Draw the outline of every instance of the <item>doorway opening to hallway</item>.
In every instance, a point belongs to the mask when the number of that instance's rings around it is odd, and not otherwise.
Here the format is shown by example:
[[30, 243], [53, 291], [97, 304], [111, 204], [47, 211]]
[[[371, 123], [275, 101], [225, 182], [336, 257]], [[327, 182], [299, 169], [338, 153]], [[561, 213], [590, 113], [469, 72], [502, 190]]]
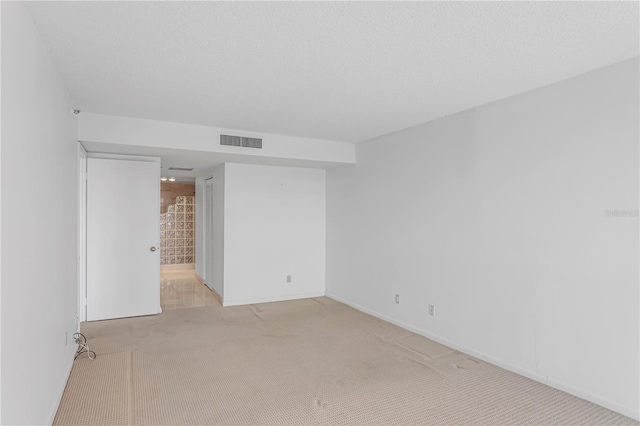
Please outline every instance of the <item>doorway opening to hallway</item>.
[[195, 184], [161, 182], [160, 222], [160, 264], [162, 272], [181, 270], [195, 270], [195, 249], [196, 231], [195, 212], [196, 208], [195, 193]]
[[175, 270], [162, 272], [161, 277], [161, 306], [163, 311], [186, 308], [209, 306], [221, 306], [220, 300], [216, 297], [216, 293], [211, 290], [201, 282], [197, 278], [194, 270]]

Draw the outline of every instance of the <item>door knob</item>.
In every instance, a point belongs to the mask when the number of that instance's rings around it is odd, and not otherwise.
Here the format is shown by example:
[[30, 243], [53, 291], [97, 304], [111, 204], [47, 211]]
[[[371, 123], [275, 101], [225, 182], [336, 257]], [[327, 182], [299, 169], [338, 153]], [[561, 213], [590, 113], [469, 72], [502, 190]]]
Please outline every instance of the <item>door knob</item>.
[[157, 250], [156, 247], [151, 247], [150, 250], [151, 252], [155, 252]]

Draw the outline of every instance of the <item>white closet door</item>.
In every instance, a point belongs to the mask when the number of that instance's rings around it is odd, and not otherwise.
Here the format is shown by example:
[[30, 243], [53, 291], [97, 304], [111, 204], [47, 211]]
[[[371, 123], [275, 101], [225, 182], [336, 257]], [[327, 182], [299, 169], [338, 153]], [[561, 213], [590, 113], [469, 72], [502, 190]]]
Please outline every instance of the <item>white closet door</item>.
[[159, 162], [115, 159], [88, 158], [87, 203], [87, 317], [88, 321], [154, 314], [160, 313], [160, 272], [159, 227], [160, 201]]
[[205, 257], [204, 261], [205, 265], [205, 283], [209, 288], [213, 289], [214, 275], [214, 259], [213, 255], [214, 246], [213, 242], [214, 236], [214, 223], [213, 219], [214, 197], [214, 186], [213, 179], [207, 179], [205, 182]]

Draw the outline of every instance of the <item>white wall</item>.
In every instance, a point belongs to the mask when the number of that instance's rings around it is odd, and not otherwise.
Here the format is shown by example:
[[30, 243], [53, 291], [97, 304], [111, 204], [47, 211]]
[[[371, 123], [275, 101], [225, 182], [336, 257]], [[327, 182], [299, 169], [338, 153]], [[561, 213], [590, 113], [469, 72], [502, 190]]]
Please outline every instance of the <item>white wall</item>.
[[57, 73], [23, 4], [2, 1], [1, 31], [2, 81], [2, 172], [1, 277], [2, 293], [1, 320], [2, 359], [1, 364], [2, 424], [44, 424], [52, 422], [72, 364], [75, 347], [70, 339], [76, 328], [76, 258], [77, 210], [76, 201], [77, 145], [75, 116], [69, 113], [71, 103], [65, 86]]
[[[276, 300], [292, 299], [324, 295], [325, 285], [325, 170], [234, 164], [226, 164], [224, 190], [224, 306]], [[291, 275], [292, 281], [287, 283], [287, 275]]]
[[[638, 153], [639, 129], [638, 60], [636, 59], [357, 145], [357, 165], [327, 171], [327, 295], [490, 361], [638, 419], [639, 408], [638, 217], [606, 217], [605, 210], [638, 208]], [[436, 317], [427, 316], [427, 304], [435, 304]], [[394, 304], [394, 293], [401, 294], [401, 304]]]

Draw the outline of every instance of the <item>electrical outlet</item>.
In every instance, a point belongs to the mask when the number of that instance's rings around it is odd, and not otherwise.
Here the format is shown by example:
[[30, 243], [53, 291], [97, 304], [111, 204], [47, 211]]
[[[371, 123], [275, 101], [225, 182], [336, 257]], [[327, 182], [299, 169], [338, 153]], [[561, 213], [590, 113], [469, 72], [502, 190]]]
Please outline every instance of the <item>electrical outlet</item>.
[[428, 307], [428, 314], [431, 316], [435, 316], [435, 306], [431, 304], [429, 304]]
[[291, 283], [292, 281], [292, 277], [291, 275], [287, 275], [286, 280], [287, 283]]
[[395, 303], [398, 304], [400, 303], [400, 296], [399, 294], [395, 294]]

